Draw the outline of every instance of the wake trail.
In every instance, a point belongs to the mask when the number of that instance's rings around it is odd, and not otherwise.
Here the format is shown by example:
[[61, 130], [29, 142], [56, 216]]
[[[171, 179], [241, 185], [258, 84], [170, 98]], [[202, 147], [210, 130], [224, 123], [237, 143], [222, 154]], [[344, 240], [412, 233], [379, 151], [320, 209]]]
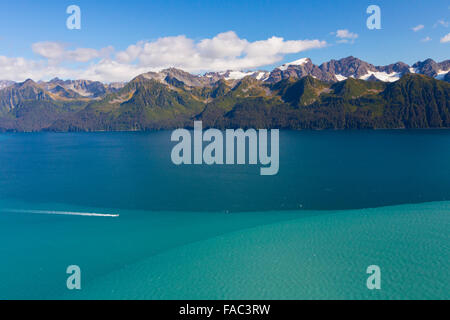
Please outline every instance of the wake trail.
[[15, 213], [26, 213], [35, 214], [56, 215], [66, 215], [75, 216], [96, 217], [110, 217], [115, 218], [119, 217], [119, 214], [114, 214], [92, 213], [79, 212], [61, 211], [57, 211], [37, 210], [7, 210], [7, 211]]

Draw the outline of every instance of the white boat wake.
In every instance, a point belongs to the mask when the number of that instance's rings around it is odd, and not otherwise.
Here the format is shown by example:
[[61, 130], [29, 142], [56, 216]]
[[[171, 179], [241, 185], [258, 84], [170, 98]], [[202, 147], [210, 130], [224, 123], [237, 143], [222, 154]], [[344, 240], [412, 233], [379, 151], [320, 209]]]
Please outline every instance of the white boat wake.
[[57, 215], [63, 215], [80, 216], [101, 217], [111, 217], [115, 218], [120, 216], [117, 214], [112, 214], [92, 213], [76, 212], [56, 211], [36, 210], [7, 210], [7, 211], [15, 213], [25, 213], [36, 214]]

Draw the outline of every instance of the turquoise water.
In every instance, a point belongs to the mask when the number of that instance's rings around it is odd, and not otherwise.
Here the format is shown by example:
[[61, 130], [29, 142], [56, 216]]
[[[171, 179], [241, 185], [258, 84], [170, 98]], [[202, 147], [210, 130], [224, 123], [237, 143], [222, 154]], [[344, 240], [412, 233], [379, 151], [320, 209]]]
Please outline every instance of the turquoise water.
[[[101, 298], [128, 299], [406, 299], [449, 298], [450, 278], [448, 271], [450, 252], [450, 132], [438, 130], [416, 131], [281, 132], [280, 174], [275, 177], [259, 177], [259, 167], [175, 167], [170, 160], [170, 133], [20, 134], [0, 135], [0, 299], [24, 298], [91, 299]], [[65, 269], [70, 265], [80, 265], [82, 272], [82, 291], [67, 291]], [[376, 264], [382, 269], [382, 291], [369, 291], [366, 287], [366, 267]], [[94, 213], [120, 216], [93, 216], [55, 215], [61, 213]]]

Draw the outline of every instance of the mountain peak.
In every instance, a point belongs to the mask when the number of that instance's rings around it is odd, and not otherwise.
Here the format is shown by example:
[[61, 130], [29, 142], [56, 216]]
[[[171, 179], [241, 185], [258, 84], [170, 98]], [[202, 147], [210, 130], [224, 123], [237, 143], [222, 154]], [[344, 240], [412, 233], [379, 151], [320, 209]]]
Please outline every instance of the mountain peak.
[[57, 77], [55, 77], [48, 82], [50, 83], [58, 83], [62, 81], [63, 80]]
[[21, 83], [18, 83], [18, 86], [21, 87], [36, 87], [39, 85], [36, 82], [31, 79], [28, 79]]
[[15, 82], [8, 80], [0, 80], [0, 90], [6, 88], [15, 84]]
[[433, 59], [429, 58], [430, 59], [427, 59], [423, 61], [419, 61], [412, 66], [415, 68], [420, 68], [426, 66], [431, 66], [436, 65], [436, 63]]
[[284, 64], [277, 68], [283, 71], [286, 71], [289, 67], [294, 66], [301, 66], [310, 63], [312, 63], [311, 59], [307, 58], [303, 58], [287, 63]]

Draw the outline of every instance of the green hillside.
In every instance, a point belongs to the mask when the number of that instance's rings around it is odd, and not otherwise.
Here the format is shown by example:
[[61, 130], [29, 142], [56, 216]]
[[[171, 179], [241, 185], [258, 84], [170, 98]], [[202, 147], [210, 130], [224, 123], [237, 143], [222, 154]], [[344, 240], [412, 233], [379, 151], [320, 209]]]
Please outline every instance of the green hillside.
[[359, 80], [351, 78], [337, 83], [327, 83], [310, 76], [299, 79], [288, 78], [273, 84], [268, 84], [251, 77], [236, 81], [221, 80], [211, 84], [191, 84], [197, 80], [193, 76], [189, 85], [175, 77], [167, 77], [162, 81], [143, 75], [134, 79], [117, 92], [107, 94], [101, 98], [87, 99], [61, 89], [55, 90], [58, 95], [49, 93], [30, 81], [0, 91], [0, 130], [5, 131], [116, 131], [169, 129], [192, 126], [194, 120], [202, 120], [205, 127], [230, 128], [250, 128], [322, 129], [403, 128], [450, 128], [450, 83], [418, 74], [405, 74], [400, 80], [392, 83]]

